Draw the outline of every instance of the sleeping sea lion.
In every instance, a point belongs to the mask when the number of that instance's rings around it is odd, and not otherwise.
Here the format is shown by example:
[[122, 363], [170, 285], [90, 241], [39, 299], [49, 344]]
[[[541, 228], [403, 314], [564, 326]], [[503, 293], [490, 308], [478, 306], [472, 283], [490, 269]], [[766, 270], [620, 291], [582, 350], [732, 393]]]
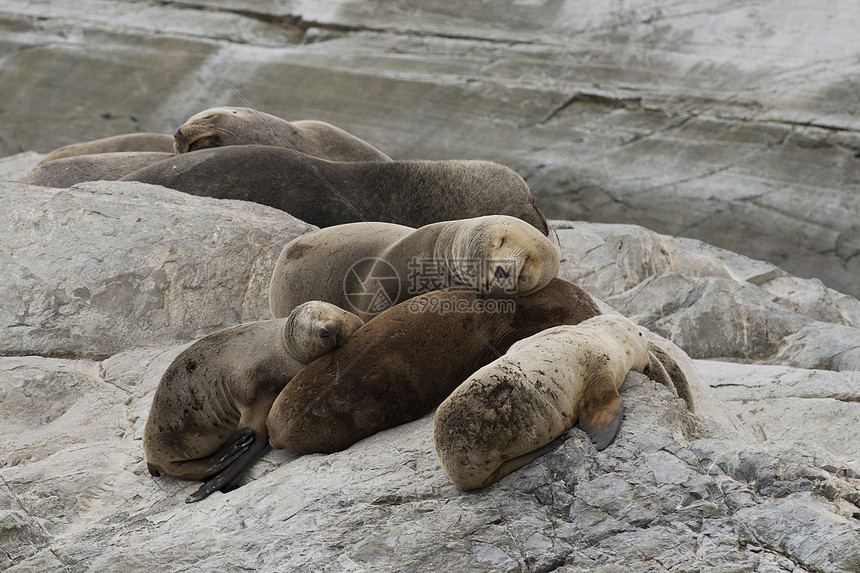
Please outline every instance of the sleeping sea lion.
[[577, 323], [600, 314], [597, 304], [587, 293], [572, 283], [555, 277], [547, 286], [529, 295], [513, 299], [494, 299], [460, 288], [445, 289], [418, 296], [391, 308], [365, 324], [345, 344], [313, 362], [296, 375], [275, 400], [266, 422], [271, 446], [303, 453], [339, 451], [376, 432], [414, 420], [428, 413], [473, 372], [501, 355], [516, 341], [554, 326]]
[[75, 143], [54, 150], [47, 154], [37, 165], [65, 157], [116, 152], [144, 152], [142, 151], [173, 153], [173, 137], [166, 134], [141, 132], [117, 135], [90, 141]]
[[355, 223], [325, 228], [301, 235], [284, 247], [274, 268], [269, 294], [270, 308], [274, 317], [287, 316], [295, 306], [311, 299], [323, 300], [352, 311], [365, 321], [392, 306], [419, 294], [458, 285], [489, 295], [518, 297], [540, 290], [559, 273], [559, 255], [549, 239], [525, 221], [509, 216], [489, 215], [470, 219], [432, 223], [417, 229], [389, 223]]
[[460, 160], [442, 161], [333, 162], [315, 158], [286, 148], [255, 145], [237, 145], [207, 149], [174, 156], [129, 174], [121, 179], [160, 185], [194, 195], [251, 201], [277, 208], [316, 226], [325, 227], [352, 222], [373, 221], [389, 222], [418, 228], [429, 223], [504, 213], [524, 220], [546, 235], [549, 227], [523, 179], [511, 169], [493, 162]]
[[143, 436], [143, 448], [150, 473], [157, 476], [161, 471], [179, 479], [208, 481], [187, 502], [196, 501], [229, 486], [268, 448], [266, 418], [273, 401], [291, 378], [307, 364], [346, 341], [363, 323], [358, 317], [328, 303], [311, 301], [296, 308], [287, 318], [243, 324], [218, 331], [199, 340], [181, 353], [164, 373], [155, 392]]
[[645, 373], [651, 364], [650, 345], [640, 329], [630, 320], [619, 315], [600, 315], [573, 326], [558, 326], [518, 341], [501, 357], [476, 371], [441, 403], [434, 416], [434, 443], [441, 466], [452, 481], [463, 491], [489, 486], [533, 459], [549, 444], [576, 423], [592, 438], [598, 451], [607, 447], [616, 436], [623, 414], [622, 400], [618, 390], [630, 370]]
[[66, 188], [81, 182], [103, 180], [114, 181], [140, 169], [168, 158], [173, 157], [173, 153], [136, 151], [134, 152], [112, 152], [71, 156], [40, 163], [20, 178], [19, 182], [47, 187]]
[[389, 157], [365, 141], [335, 126], [321, 121], [307, 120], [290, 122], [276, 116], [243, 107], [215, 107], [203, 111], [189, 118], [174, 134], [174, 150], [178, 154], [215, 147], [255, 144], [288, 148], [315, 157], [331, 161], [391, 161]]

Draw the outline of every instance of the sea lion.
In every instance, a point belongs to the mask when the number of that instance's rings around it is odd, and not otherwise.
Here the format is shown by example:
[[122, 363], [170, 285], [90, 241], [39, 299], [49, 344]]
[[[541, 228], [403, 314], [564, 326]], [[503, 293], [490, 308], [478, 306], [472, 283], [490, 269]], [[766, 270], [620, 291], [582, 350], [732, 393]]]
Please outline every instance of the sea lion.
[[616, 436], [623, 414], [622, 400], [617, 390], [631, 369], [644, 374], [651, 364], [650, 345], [640, 329], [631, 321], [621, 315], [601, 315], [576, 325], [551, 328], [517, 342], [501, 357], [478, 370], [452, 392], [439, 406], [434, 417], [434, 445], [442, 468], [459, 489], [468, 490], [486, 487], [533, 460], [545, 447], [576, 423], [590, 436], [598, 450], [605, 449]]
[[173, 153], [173, 137], [166, 134], [142, 132], [118, 135], [80, 143], [71, 144], [54, 150], [44, 157], [37, 165], [65, 157], [117, 152], [147, 151], [156, 152]]
[[288, 318], [248, 323], [224, 329], [202, 338], [181, 353], [165, 371], [156, 390], [143, 434], [143, 448], [150, 473], [157, 476], [162, 472], [184, 480], [208, 480], [201, 488], [185, 500], [190, 503], [229, 486], [268, 448], [266, 417], [274, 400], [290, 379], [306, 364], [343, 343], [361, 326], [362, 321], [354, 315], [327, 303], [312, 301], [297, 307]]
[[287, 316], [295, 306], [311, 299], [324, 300], [351, 311], [366, 321], [395, 304], [417, 295], [457, 285], [463, 285], [487, 295], [517, 297], [538, 291], [559, 273], [559, 255], [550, 240], [529, 224], [517, 218], [501, 215], [489, 215], [470, 219], [432, 223], [417, 229], [389, 223], [354, 223], [325, 228], [302, 235], [284, 246], [274, 269], [269, 291], [270, 308], [274, 317]]
[[109, 153], [89, 154], [61, 158], [39, 164], [21, 177], [19, 182], [48, 187], [67, 188], [80, 182], [102, 180], [115, 181], [130, 173], [168, 158], [173, 157], [173, 153], [155, 152], [107, 152]]
[[389, 309], [365, 324], [343, 345], [305, 367], [281, 392], [273, 404], [266, 422], [271, 446], [303, 453], [339, 451], [374, 433], [418, 418], [428, 413], [473, 372], [502, 354], [516, 341], [553, 326], [578, 323], [601, 313], [588, 293], [571, 283], [555, 277], [547, 286], [527, 296], [505, 300], [491, 298], [460, 288], [452, 288], [420, 295]]
[[493, 162], [460, 160], [446, 161], [333, 162], [315, 158], [286, 148], [255, 145], [241, 145], [206, 149], [178, 155], [131, 173], [122, 179], [160, 185], [195, 195], [252, 201], [279, 209], [316, 226], [325, 227], [352, 222], [373, 221], [391, 222], [416, 228], [434, 222], [504, 213], [524, 220], [548, 235], [548, 222], [537, 208], [526, 184], [513, 170]]
[[332, 161], [391, 161], [389, 157], [365, 141], [335, 126], [321, 121], [307, 120], [290, 122], [276, 116], [243, 107], [215, 107], [201, 112], [188, 119], [175, 133], [173, 150], [178, 154], [214, 147], [255, 144], [288, 148], [315, 157]]

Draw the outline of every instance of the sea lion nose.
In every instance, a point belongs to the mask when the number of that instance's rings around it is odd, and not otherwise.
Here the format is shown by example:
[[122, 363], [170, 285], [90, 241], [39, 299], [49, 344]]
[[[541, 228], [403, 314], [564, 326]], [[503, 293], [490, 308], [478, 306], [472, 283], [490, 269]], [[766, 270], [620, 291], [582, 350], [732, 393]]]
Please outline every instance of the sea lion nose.
[[175, 132], [174, 137], [176, 139], [181, 139], [183, 135], [181, 131], [182, 128], [181, 127]]
[[510, 277], [510, 273], [504, 270], [502, 266], [497, 266], [495, 270], [494, 276], [497, 278], [508, 278]]
[[323, 339], [328, 338], [332, 335], [330, 333], [327, 329], [323, 328], [319, 330], [318, 336]]

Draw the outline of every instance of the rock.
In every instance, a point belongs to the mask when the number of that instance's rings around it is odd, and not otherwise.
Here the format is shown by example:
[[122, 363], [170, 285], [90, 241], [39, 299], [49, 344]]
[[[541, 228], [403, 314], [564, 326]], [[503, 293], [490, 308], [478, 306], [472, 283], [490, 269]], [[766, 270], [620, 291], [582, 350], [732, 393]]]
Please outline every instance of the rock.
[[0, 181], [16, 181], [22, 176], [33, 168], [45, 155], [31, 151], [0, 158]]
[[7, 279], [0, 286], [0, 294], [5, 302], [0, 313], [0, 355], [36, 354], [59, 357], [105, 357], [124, 350], [185, 342], [232, 324], [271, 317], [268, 308], [268, 285], [274, 264], [284, 244], [312, 227], [280, 211], [252, 204], [194, 197], [162, 188], [134, 183], [91, 182], [62, 191], [0, 182], [0, 228], [5, 229], [0, 255]]
[[560, 276], [576, 283], [634, 321], [671, 340], [695, 358], [718, 358], [746, 361], [762, 361], [811, 369], [860, 370], [860, 301], [823, 286], [819, 280], [797, 278], [766, 262], [758, 261], [693, 240], [661, 235], [636, 226], [556, 222], [562, 257]]
[[860, 371], [837, 372], [801, 369], [783, 366], [733, 364], [715, 361], [694, 361], [722, 404], [740, 419], [760, 441], [815, 442], [816, 446], [842, 456], [849, 462], [856, 473], [860, 474], [860, 429], [856, 422], [860, 417]]
[[818, 278], [841, 292], [860, 297], [860, 203], [855, 190], [860, 182], [859, 46], [854, 40], [860, 7], [850, 0], [823, 4], [797, 0], [706, 6], [692, 1], [666, 5], [640, 1], [595, 5], [573, 0], [538, 0], [508, 5], [503, 15], [489, 3], [345, 1], [307, 2], [216, 0], [141, 5], [132, 14], [121, 0], [23, 2], [0, 0], [1, 27], [5, 57], [0, 66], [0, 156], [31, 149], [45, 152], [65, 144], [136, 131], [172, 132], [189, 116], [213, 105], [248, 105], [290, 119], [321, 119], [345, 128], [399, 159], [487, 158], [513, 168], [526, 178], [546, 215], [555, 218], [638, 224], [662, 233], [691, 237], [779, 265], [798, 276]]

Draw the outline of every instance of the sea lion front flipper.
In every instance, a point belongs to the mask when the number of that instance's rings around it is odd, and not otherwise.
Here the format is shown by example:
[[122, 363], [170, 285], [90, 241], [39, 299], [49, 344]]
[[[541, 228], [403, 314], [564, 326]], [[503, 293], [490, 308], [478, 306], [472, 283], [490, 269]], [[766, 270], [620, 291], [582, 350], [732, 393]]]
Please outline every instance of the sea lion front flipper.
[[603, 450], [613, 441], [620, 427], [623, 416], [624, 407], [619, 396], [617, 409], [608, 425], [601, 429], [597, 428], [586, 423], [585, 420], [588, 417], [593, 417], [594, 413], [581, 412], [578, 419], [578, 426], [588, 434], [597, 450]]
[[566, 433], [549, 443], [533, 451], [508, 460], [502, 463], [484, 482], [480, 487], [486, 487], [501, 480], [509, 474], [525, 466], [541, 455], [551, 452], [561, 446], [568, 438]]
[[267, 437], [253, 436], [253, 442], [224, 469], [210, 478], [197, 490], [185, 499], [185, 503], [192, 503], [204, 499], [216, 491], [227, 491], [249, 467], [270, 449]]

